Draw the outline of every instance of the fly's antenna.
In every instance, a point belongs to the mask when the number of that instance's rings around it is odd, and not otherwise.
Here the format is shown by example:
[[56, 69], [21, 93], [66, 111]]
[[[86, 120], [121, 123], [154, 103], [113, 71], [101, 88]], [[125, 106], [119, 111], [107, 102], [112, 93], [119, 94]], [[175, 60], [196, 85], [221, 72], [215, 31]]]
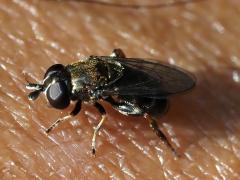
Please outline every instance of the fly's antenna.
[[44, 86], [40, 84], [30, 83], [29, 82], [26, 86], [26, 89], [33, 90], [30, 94], [29, 92], [28, 98], [29, 100], [33, 100], [37, 99], [40, 94], [44, 89]]

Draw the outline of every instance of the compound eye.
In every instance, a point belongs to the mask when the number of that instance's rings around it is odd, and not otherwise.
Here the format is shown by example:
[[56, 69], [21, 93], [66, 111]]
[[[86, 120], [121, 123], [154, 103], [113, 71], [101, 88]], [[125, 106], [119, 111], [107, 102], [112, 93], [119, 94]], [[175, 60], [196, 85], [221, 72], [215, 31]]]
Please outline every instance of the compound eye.
[[44, 80], [47, 76], [49, 76], [54, 73], [58, 72], [62, 72], [66, 69], [65, 68], [62, 64], [56, 64], [52, 65], [51, 67], [49, 67], [44, 76]]
[[67, 107], [70, 103], [70, 99], [67, 86], [64, 81], [60, 81], [53, 84], [48, 88], [47, 93], [47, 98], [50, 104], [55, 108], [59, 109], [63, 109]]

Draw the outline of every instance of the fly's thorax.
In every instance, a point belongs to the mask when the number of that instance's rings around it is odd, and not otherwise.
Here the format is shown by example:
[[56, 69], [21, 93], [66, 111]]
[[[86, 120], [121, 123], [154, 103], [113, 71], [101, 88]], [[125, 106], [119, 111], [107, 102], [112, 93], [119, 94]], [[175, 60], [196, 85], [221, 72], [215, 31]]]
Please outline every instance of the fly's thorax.
[[81, 99], [83, 100], [88, 99], [89, 89], [91, 89], [93, 87], [97, 86], [98, 82], [98, 75], [95, 66], [96, 66], [96, 62], [92, 61], [93, 62], [85, 61], [79, 61], [79, 62], [68, 65], [66, 68], [69, 72], [71, 76], [71, 83], [72, 87], [71, 92], [74, 100], [75, 99]]
[[83, 100], [94, 98], [92, 95], [94, 90], [103, 88], [114, 82], [120, 77], [121, 77], [121, 65], [116, 63], [112, 62], [111, 63], [98, 60], [90, 57], [88, 61], [79, 61], [79, 62], [68, 65], [66, 68], [70, 74], [71, 78], [71, 85], [72, 87], [71, 92], [74, 98], [79, 98]]

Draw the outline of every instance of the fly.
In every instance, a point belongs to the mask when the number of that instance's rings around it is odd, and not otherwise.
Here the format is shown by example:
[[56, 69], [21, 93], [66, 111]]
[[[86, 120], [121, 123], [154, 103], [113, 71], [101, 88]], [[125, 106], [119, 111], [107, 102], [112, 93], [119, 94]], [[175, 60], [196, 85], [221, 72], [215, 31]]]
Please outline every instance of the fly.
[[151, 128], [162, 141], [175, 153], [175, 150], [170, 143], [165, 135], [159, 128], [157, 123], [156, 116], [167, 111], [169, 96], [192, 89], [195, 84], [195, 80], [192, 75], [185, 71], [173, 66], [162, 64], [157, 62], [153, 62], [138, 58], [126, 58], [122, 50], [115, 48], [110, 56], [91, 56], [85, 61], [81, 61], [71, 64], [65, 66], [61, 64], [56, 64], [49, 67], [45, 74], [41, 84], [29, 83], [25, 88], [33, 90], [28, 96], [29, 100], [33, 100], [37, 99], [41, 92], [44, 92], [50, 105], [57, 109], [63, 109], [69, 106], [71, 101], [75, 102], [75, 106], [69, 115], [60, 118], [47, 129], [45, 133], [50, 133], [58, 124], [71, 118], [80, 112], [82, 102], [89, 103], [96, 107], [101, 114], [101, 120], [94, 129], [91, 146], [93, 155], [96, 151], [96, 137], [106, 118], [106, 112], [104, 108], [99, 102], [99, 100], [104, 100], [110, 103], [112, 107], [122, 114], [129, 116], [142, 116], [147, 119]]

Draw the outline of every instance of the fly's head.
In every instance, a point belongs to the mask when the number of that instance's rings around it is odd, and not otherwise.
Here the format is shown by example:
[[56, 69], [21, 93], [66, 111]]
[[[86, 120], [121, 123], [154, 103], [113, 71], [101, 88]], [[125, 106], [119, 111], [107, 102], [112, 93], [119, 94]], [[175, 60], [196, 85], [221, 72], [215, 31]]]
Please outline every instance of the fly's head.
[[49, 67], [44, 76], [44, 80], [43, 80], [42, 84], [29, 83], [26, 87], [28, 89], [33, 90], [28, 96], [28, 100], [33, 100], [37, 99], [41, 92], [44, 92], [47, 98], [47, 99], [51, 106], [57, 109], [63, 109], [67, 107], [70, 103], [71, 97], [71, 88], [72, 90], [71, 81], [71, 76], [70, 74], [62, 64], [56, 64]]

